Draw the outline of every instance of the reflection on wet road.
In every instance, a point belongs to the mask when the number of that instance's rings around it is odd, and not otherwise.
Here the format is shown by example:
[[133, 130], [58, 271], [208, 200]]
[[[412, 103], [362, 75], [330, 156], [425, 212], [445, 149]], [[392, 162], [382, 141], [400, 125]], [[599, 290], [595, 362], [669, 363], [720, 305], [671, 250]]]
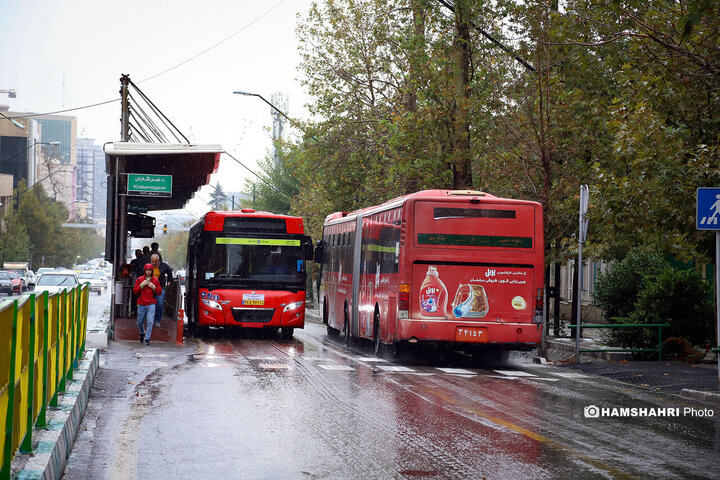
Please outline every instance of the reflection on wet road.
[[[310, 324], [290, 341], [214, 334], [199, 340], [198, 351], [179, 362], [163, 349], [138, 349], [137, 366], [152, 372], [138, 388], [147, 399], [120, 421], [136, 429], [137, 466], [122, 472], [138, 478], [654, 478], [712, 478], [720, 453], [720, 430], [716, 417], [612, 417], [586, 418], [585, 406], [656, 408], [682, 408], [676, 397], [666, 396], [558, 368], [528, 365], [487, 368], [451, 360], [432, 363], [422, 358], [391, 361], [371, 357], [369, 344], [350, 349], [326, 336], [321, 325]], [[117, 453], [113, 468], [119, 468]]]

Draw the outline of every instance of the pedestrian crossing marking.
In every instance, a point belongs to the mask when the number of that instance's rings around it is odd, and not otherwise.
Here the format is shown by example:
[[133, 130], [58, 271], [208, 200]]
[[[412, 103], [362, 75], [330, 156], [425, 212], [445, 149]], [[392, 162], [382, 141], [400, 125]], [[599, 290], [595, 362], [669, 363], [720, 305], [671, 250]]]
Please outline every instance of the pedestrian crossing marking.
[[271, 356], [251, 356], [246, 358], [249, 360], [256, 361], [277, 361], [278, 359], [277, 357]]
[[138, 364], [142, 366], [146, 366], [163, 367], [167, 366], [169, 365], [165, 362], [154, 360], [141, 360]]
[[531, 380], [536, 380], [554, 382], [559, 381], [559, 379], [555, 378], [549, 378], [537, 377], [534, 377], [530, 378], [527, 379]]
[[589, 378], [587, 377], [589, 376], [578, 373], [570, 372], [553, 372], [551, 371], [547, 373], [565, 378], [572, 378], [570, 379], [579, 378]]
[[377, 367], [383, 370], [383, 371], [400, 373], [403, 372], [414, 372], [416, 371], [412, 369], [407, 367], [401, 366], [384, 365], [380, 365]]
[[495, 370], [493, 370], [493, 371], [502, 375], [512, 376], [517, 377], [535, 377], [537, 376], [528, 372], [520, 371]]
[[384, 359], [375, 357], [361, 357], [356, 360], [363, 362], [370, 363], [388, 363], [388, 361]]
[[489, 375], [486, 377], [491, 378], [497, 378], [507, 380], [516, 380], [520, 378], [521, 377], [502, 375]]
[[265, 370], [290, 370], [291, 368], [290, 366], [286, 364], [276, 363], [262, 363], [257, 365], [259, 366], [258, 367]]
[[453, 374], [472, 375], [476, 375], [476, 373], [465, 369], [457, 368], [437, 368], [437, 370], [439, 370], [445, 373]]
[[319, 364], [321, 365], [317, 365], [317, 366], [326, 370], [337, 371], [354, 371], [355, 369], [349, 366], [345, 365], [337, 365]]
[[140, 359], [141, 358], [167, 358], [169, 354], [165, 353], [147, 353], [143, 352], [143, 353], [138, 352], [137, 354], [136, 352], [136, 358]]

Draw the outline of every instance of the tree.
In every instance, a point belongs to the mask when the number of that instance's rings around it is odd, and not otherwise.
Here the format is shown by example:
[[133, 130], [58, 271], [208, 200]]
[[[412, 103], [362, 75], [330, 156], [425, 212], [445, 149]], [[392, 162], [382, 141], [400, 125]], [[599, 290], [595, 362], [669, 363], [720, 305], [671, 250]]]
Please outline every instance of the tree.
[[218, 181], [210, 194], [211, 200], [210, 205], [213, 210], [228, 210], [228, 205], [227, 201], [228, 199], [223, 190], [222, 187]]
[[292, 198], [300, 192], [300, 185], [293, 164], [293, 160], [286, 155], [284, 146], [278, 141], [276, 147], [277, 160], [271, 156], [266, 156], [259, 164], [261, 175], [261, 179], [253, 181], [246, 181], [244, 195], [252, 200], [252, 205], [254, 209], [280, 214], [290, 214]]
[[2, 220], [0, 227], [0, 266], [2, 262], [11, 261], [30, 261], [30, 253], [32, 246], [25, 225], [21, 222], [16, 214], [11, 209]]

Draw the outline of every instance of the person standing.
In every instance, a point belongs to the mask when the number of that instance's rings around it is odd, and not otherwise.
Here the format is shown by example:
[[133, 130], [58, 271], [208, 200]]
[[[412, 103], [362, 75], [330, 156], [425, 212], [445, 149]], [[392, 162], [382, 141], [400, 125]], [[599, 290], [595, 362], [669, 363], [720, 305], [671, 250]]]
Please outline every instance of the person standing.
[[162, 289], [162, 291], [157, 298], [157, 303], [154, 314], [154, 327], [160, 327], [164, 306], [164, 302], [167, 285], [168, 285], [172, 278], [172, 268], [166, 263], [161, 261], [158, 254], [153, 254], [151, 257], [151, 265], [153, 269], [153, 278], [157, 279]]
[[153, 325], [157, 300], [158, 296], [162, 295], [163, 291], [158, 280], [153, 277], [153, 264], [146, 264], [144, 267], [144, 275], [137, 278], [133, 287], [133, 291], [138, 298], [137, 303], [137, 323], [140, 335], [140, 343], [144, 341], [146, 345], [150, 345], [150, 341]]
[[150, 246], [150, 253], [149, 251], [150, 256], [157, 254], [159, 257], [159, 259], [162, 263], [162, 255], [159, 250], [159, 243], [155, 242], [152, 242]]

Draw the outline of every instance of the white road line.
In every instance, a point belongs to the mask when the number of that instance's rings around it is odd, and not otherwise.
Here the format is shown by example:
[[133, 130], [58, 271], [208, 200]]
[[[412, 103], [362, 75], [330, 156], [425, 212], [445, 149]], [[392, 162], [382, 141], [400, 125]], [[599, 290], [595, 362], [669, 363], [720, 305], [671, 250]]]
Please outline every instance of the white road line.
[[321, 365], [317, 365], [317, 366], [326, 370], [339, 371], [355, 371], [355, 369], [349, 366], [343, 365], [327, 365], [319, 364]]
[[407, 367], [401, 366], [392, 366], [380, 365], [377, 367], [381, 369], [384, 371], [390, 372], [401, 373], [405, 372], [406, 373], [414, 372], [416, 371], [412, 369]]
[[465, 369], [457, 368], [437, 368], [437, 370], [439, 370], [445, 373], [452, 374], [472, 375], [476, 375], [476, 373]]
[[512, 376], [517, 377], [535, 377], [536, 375], [527, 372], [521, 371], [517, 371], [497, 370], [493, 370], [493, 371], [502, 375]]

